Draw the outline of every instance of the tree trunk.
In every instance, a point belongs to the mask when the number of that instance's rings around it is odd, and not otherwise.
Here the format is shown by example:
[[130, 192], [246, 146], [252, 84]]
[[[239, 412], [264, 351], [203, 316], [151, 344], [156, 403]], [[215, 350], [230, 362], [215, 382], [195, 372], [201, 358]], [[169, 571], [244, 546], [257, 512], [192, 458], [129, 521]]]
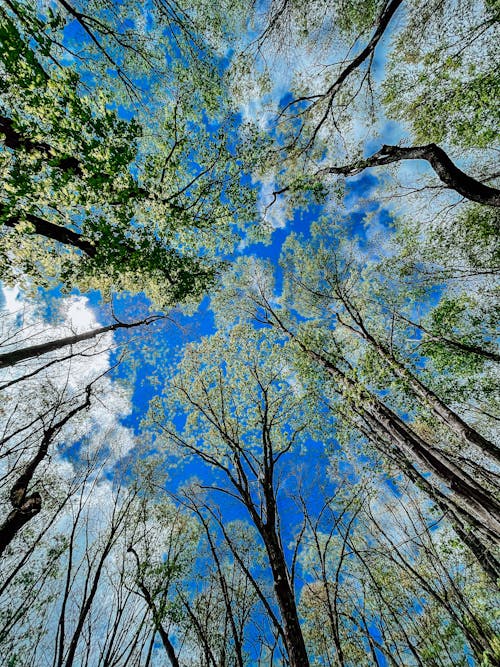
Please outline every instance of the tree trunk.
[[[395, 358], [389, 350], [369, 333], [360, 319], [356, 318], [356, 322], [360, 328], [356, 329], [347, 325], [350, 330], [356, 333], [370, 344], [376, 351], [390, 366], [397, 376], [407, 382], [415, 394], [426, 404], [430, 407], [432, 411], [439, 419], [446, 426], [466, 444], [474, 446], [479, 449], [496, 463], [500, 464], [500, 448], [479, 433], [450, 408], [430, 389], [423, 384], [417, 377]], [[338, 319], [342, 325], [342, 320]]]
[[[86, 255], [91, 258], [95, 256], [97, 252], [97, 248], [88, 241], [84, 239], [82, 235], [66, 227], [52, 223], [36, 215], [27, 212], [23, 217], [17, 212], [14, 216], [7, 217], [3, 220], [3, 224], [9, 227], [14, 228], [24, 219], [34, 226], [35, 233], [51, 240], [67, 245], [71, 246], [81, 251]], [[0, 205], [0, 215], [4, 216], [6, 212], [6, 205]]]
[[[430, 330], [421, 324], [413, 321], [399, 313], [394, 311], [393, 315], [398, 319], [402, 320], [423, 333], [429, 341], [440, 343], [446, 346], [454, 348], [467, 354], [471, 354], [483, 357], [491, 361], [494, 361], [500, 363], [500, 355], [494, 352], [475, 345], [470, 345], [450, 338], [435, 334]], [[423, 340], [418, 342], [424, 343], [427, 341]]]
[[[453, 527], [457, 535], [468, 548], [476, 559], [478, 564], [495, 586], [500, 575], [500, 564], [488, 546], [480, 539], [481, 526], [471, 526], [471, 517], [463, 515], [461, 507], [455, 503], [439, 489], [434, 487], [426, 477], [422, 475], [406, 457], [397, 449], [393, 449], [393, 453], [389, 457], [395, 464], [417, 487], [433, 500]], [[376, 450], [387, 456], [387, 452], [390, 447], [390, 443], [382, 441], [372, 432], [362, 429], [363, 434], [372, 443]], [[360, 427], [354, 422], [355, 427]]]
[[82, 176], [82, 169], [79, 161], [76, 157], [65, 155], [58, 157], [50, 145], [45, 142], [34, 141], [29, 138], [22, 135], [15, 127], [15, 123], [11, 118], [0, 115], [0, 131], [4, 136], [3, 142], [5, 146], [13, 150], [17, 150], [22, 149], [29, 153], [37, 152], [43, 155], [50, 164], [64, 171], [71, 171], [77, 175]]
[[304, 352], [322, 366], [326, 372], [344, 387], [344, 391], [358, 393], [360, 402], [359, 409], [377, 433], [381, 433], [399, 448], [408, 459], [433, 476], [438, 484], [443, 484], [462, 509], [465, 515], [470, 516], [472, 525], [478, 522], [484, 526], [494, 544], [500, 544], [500, 504], [464, 471], [448, 459], [446, 455], [428, 443], [422, 438], [395, 413], [374, 395], [364, 389], [361, 389], [337, 367], [321, 355], [311, 350], [296, 340]]
[[264, 525], [262, 535], [268, 555], [274, 582], [274, 588], [283, 623], [283, 633], [286, 647], [291, 667], [309, 667], [309, 661], [300, 624], [294, 594], [290, 582], [287, 568], [279, 541], [274, 529]]
[[24, 497], [23, 501], [11, 511], [3, 523], [0, 527], [0, 558], [5, 550], [16, 535], [23, 527], [27, 523], [40, 512], [42, 504], [41, 496], [37, 491], [32, 494]]
[[0, 526], [0, 558], [10, 543], [25, 524], [40, 512], [42, 505], [42, 500], [38, 491], [28, 495], [28, 488], [38, 466], [47, 455], [49, 446], [55, 436], [60, 430], [74, 415], [90, 406], [91, 385], [87, 385], [85, 392], [86, 397], [84, 402], [73, 409], [59, 421], [45, 430], [40, 446], [35, 455], [29, 462], [12, 487], [10, 493], [10, 501], [13, 507], [7, 518]]
[[157, 608], [149, 593], [144, 585], [139, 584], [141, 591], [152, 614], [155, 628], [159, 634], [164, 648], [172, 667], [180, 667], [180, 664], [177, 658], [174, 647], [167, 632], [164, 628], [161, 622]]
[[5, 353], [0, 355], [0, 368], [12, 366], [22, 361], [49, 353], [50, 352], [88, 340], [92, 339], [102, 334], [122, 328], [128, 329], [143, 325], [147, 325], [161, 318], [161, 316], [153, 316], [134, 323], [123, 323], [119, 322], [87, 331], [80, 334], [76, 334], [58, 339]]
[[445, 484], [451, 497], [455, 498], [464, 511], [472, 517], [472, 523], [478, 521], [487, 529], [494, 543], [500, 543], [500, 507], [497, 501], [465, 472], [448, 459], [445, 454], [431, 446], [402, 421], [399, 416], [379, 401], [371, 397], [374, 404], [369, 406], [363, 405], [363, 409], [372, 419], [379, 429], [389, 437], [390, 441], [397, 445], [404, 455], [435, 477], [439, 482]]
[[471, 201], [494, 207], [500, 207], [500, 190], [490, 187], [468, 175], [457, 167], [442, 148], [433, 143], [422, 146], [406, 147], [385, 145], [376, 153], [370, 157], [358, 161], [349, 165], [329, 167], [319, 170], [316, 175], [331, 174], [338, 174], [348, 176], [356, 175], [367, 168], [385, 165], [404, 160], [412, 160], [419, 159], [428, 161], [442, 182], [450, 189], [454, 190]]
[[112, 533], [107, 543], [99, 560], [92, 582], [88, 597], [85, 599], [77, 620], [76, 627], [70, 642], [65, 662], [65, 667], [72, 667], [74, 663], [78, 645], [84, 626], [86, 620], [91, 608], [98, 589], [99, 582], [102, 574], [105, 562], [112, 548], [112, 543], [115, 533], [115, 528]]

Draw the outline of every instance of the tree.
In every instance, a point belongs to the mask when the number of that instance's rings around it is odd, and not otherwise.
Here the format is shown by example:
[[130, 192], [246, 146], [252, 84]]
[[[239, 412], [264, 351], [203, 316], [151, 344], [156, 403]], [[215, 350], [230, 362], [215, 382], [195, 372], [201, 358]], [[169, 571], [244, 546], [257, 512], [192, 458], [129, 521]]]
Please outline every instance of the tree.
[[[113, 368], [109, 357], [110, 339], [94, 349], [94, 359], [92, 367], [87, 366], [85, 354], [88, 350], [84, 341], [68, 354], [62, 352], [59, 342], [54, 348], [54, 342], [35, 346], [34, 353], [26, 355], [27, 348], [14, 350], [4, 355], [12, 361], [11, 355], [26, 359], [20, 375], [12, 377], [12, 368], [4, 369], [7, 381], [2, 384], [2, 420], [0, 444], [1, 484], [7, 505], [0, 529], [1, 538], [0, 550], [2, 554], [19, 542], [19, 534], [26, 530], [25, 525], [42, 512], [45, 499], [51, 504], [43, 485], [43, 478], [50, 473], [52, 466], [51, 460], [56, 453], [63, 451], [68, 438], [73, 438], [73, 443], [79, 441], [82, 457], [86, 444], [90, 442], [90, 450], [99, 451], [100, 446], [106, 447], [101, 441], [108, 426], [116, 427], [115, 414], [111, 419], [98, 408], [102, 395], [111, 389], [111, 383], [107, 376]], [[40, 317], [32, 313], [31, 304], [24, 302], [24, 313], [14, 312], [11, 318], [5, 317], [3, 333], [7, 345], [14, 347], [24, 340], [36, 340], [48, 333]], [[59, 352], [47, 363], [40, 366], [33, 358], [39, 352], [57, 348]], [[81, 307], [84, 300], [68, 299], [68, 322], [72, 326], [71, 315], [79, 310], [78, 306], [73, 311], [74, 301]], [[120, 400], [118, 389], [107, 403], [118, 408]], [[53, 332], [64, 330], [62, 326], [52, 328]], [[56, 471], [61, 461], [57, 461], [54, 465]]]
[[[272, 130], [277, 140], [270, 153], [267, 169], [273, 173], [277, 186], [272, 194], [271, 204], [285, 192], [292, 201], [298, 192], [307, 193], [312, 199], [320, 187], [330, 188], [328, 175], [351, 177], [368, 168], [394, 164], [404, 160], [426, 160], [447, 189], [454, 190], [467, 200], [493, 207], [499, 206], [499, 189], [492, 183], [498, 175], [494, 170], [492, 123], [498, 115], [494, 108], [497, 60], [489, 45], [495, 38], [498, 21], [498, 9], [494, 3], [463, 3], [458, 13], [453, 3], [419, 2], [409, 5], [397, 1], [331, 3], [327, 9], [318, 1], [303, 7], [287, 1], [271, 3], [263, 21], [258, 22], [260, 33], [248, 48], [267, 75], [263, 96], [273, 87], [273, 72], [283, 67], [283, 62], [300, 62], [297, 54], [305, 54], [305, 67], [289, 68], [287, 94], [283, 96], [280, 81], [280, 99], [269, 110], [275, 121]], [[397, 146], [379, 138], [389, 124], [405, 120], [406, 125], [396, 130], [401, 139]], [[456, 163], [465, 146], [471, 158], [465, 171]], [[379, 179], [383, 185], [391, 182], [384, 173]], [[424, 188], [440, 188], [425, 179]], [[462, 149], [455, 159], [456, 145]], [[400, 196], [406, 191], [391, 189]], [[381, 59], [386, 61], [383, 73]]]
[[[25, 273], [42, 285], [61, 280], [68, 286], [99, 287], [104, 293], [112, 289], [143, 290], [161, 306], [170, 306], [186, 299], [199, 297], [214, 278], [219, 266], [215, 254], [232, 243], [231, 226], [236, 213], [243, 225], [252, 207], [253, 194], [240, 183], [240, 165], [233, 159], [230, 147], [233, 120], [224, 105], [212, 120], [204, 119], [197, 83], [179, 80], [173, 92], [147, 111], [157, 119], [159, 135], [153, 142], [142, 128], [144, 109], [129, 120], [123, 119], [112, 88], [102, 88], [96, 96], [83, 94], [84, 80], [90, 70], [54, 64], [50, 59], [58, 57], [59, 31], [62, 17], [41, 19], [19, 2], [1, 10], [4, 72], [1, 130], [4, 136], [2, 158], [5, 193], [0, 212], [3, 229], [2, 267], [11, 280], [20, 280]], [[100, 26], [100, 30], [117, 38], [119, 29]], [[211, 90], [215, 98], [222, 99], [223, 90]], [[84, 14], [78, 13], [78, 21], [86, 21]], [[123, 48], [134, 49], [133, 40]], [[92, 19], [95, 31], [100, 20]], [[28, 40], [34, 36], [37, 49]]]
[[[245, 667], [252, 665], [492, 667], [500, 660], [494, 596], [500, 574], [498, 347], [499, 189], [496, 161], [498, 1], [376, 0], [239, 2], [63, 0], [37, 5], [25, 0], [6, 0], [0, 9], [0, 225], [2, 277], [35, 297], [33, 303], [19, 302], [16, 290], [4, 290], [7, 313], [0, 316], [0, 648], [10, 667], [76, 667]], [[166, 331], [167, 310], [180, 306], [177, 332]], [[90, 309], [101, 294], [99, 323]]]
[[[362, 269], [361, 260], [357, 259], [355, 245], [344, 241], [341, 237], [326, 233], [317, 228], [313, 234], [312, 247], [290, 237], [285, 244], [283, 256], [283, 265], [290, 284], [287, 296], [287, 302], [309, 317], [329, 320], [331, 328], [339, 328], [362, 339], [368, 348], [381, 359], [386, 367], [407, 386], [424, 406], [429, 408], [438, 420], [467, 446], [477, 448], [494, 463], [500, 462], [500, 449], [469, 425], [428, 386], [418, 377], [418, 371], [414, 370], [415, 361], [404, 359], [408, 353], [398, 348], [400, 334], [395, 323], [388, 331], [386, 324], [388, 312], [392, 317], [394, 301], [408, 299], [408, 293], [394, 294], [392, 285], [384, 282], [384, 276], [377, 275], [377, 269], [371, 270], [369, 265]], [[407, 322], [403, 319], [402, 325], [406, 329]], [[482, 356], [489, 357], [486, 349]], [[306, 263], [307, 257], [314, 259]], [[470, 353], [475, 354], [471, 345]]]
[[403, 160], [427, 160], [442, 182], [449, 188], [454, 190], [468, 200], [485, 205], [496, 207], [500, 207], [500, 191], [496, 188], [486, 185], [480, 181], [469, 176], [456, 166], [442, 148], [433, 143], [423, 146], [415, 146], [409, 147], [384, 145], [378, 152], [367, 158], [351, 164], [343, 166], [324, 167], [316, 174], [336, 174], [353, 177], [367, 168], [391, 164]]
[[[317, 515], [309, 515], [302, 556], [314, 580], [302, 590], [301, 608], [306, 621], [306, 633], [316, 650], [330, 659], [332, 664], [377, 665], [381, 655], [390, 664], [424, 665], [434, 661], [442, 665], [467, 664], [468, 645], [478, 661], [494, 662], [497, 649], [493, 637], [488, 594], [480, 591], [484, 584], [477, 570], [456, 567], [460, 549], [450, 534], [442, 516], [427, 512], [416, 491], [407, 484], [398, 500], [389, 494], [384, 498], [366, 470], [361, 473], [355, 488], [349, 488], [349, 482], [344, 482], [343, 495], [354, 499], [363, 494], [363, 502], [356, 506], [354, 522], [341, 512], [343, 502], [337, 497], [328, 500]], [[486, 608], [475, 604], [480, 599], [486, 602]]]
[[41, 356], [51, 352], [57, 351], [100, 336], [118, 329], [129, 329], [145, 325], [145, 327], [156, 321], [163, 318], [165, 316], [150, 316], [138, 322], [129, 323], [121, 322], [117, 320], [112, 324], [81, 333], [76, 333], [70, 336], [18, 349], [0, 354], [0, 368], [10, 366], [26, 360]]
[[242, 503], [264, 544], [274, 584], [274, 592], [280, 612], [284, 641], [290, 665], [308, 665], [309, 661], [298, 616], [291, 572], [283, 548], [277, 499], [278, 467], [284, 457], [296, 447], [311, 418], [304, 410], [302, 397], [296, 395], [283, 377], [284, 362], [277, 338], [241, 326], [229, 332], [227, 341], [223, 334], [216, 334], [199, 345], [188, 348], [172, 384], [177, 415], [181, 409], [186, 417], [186, 427], [181, 433], [166, 422], [158, 402], [153, 408], [152, 419], [166, 441], [197, 456], [216, 471], [222, 472], [229, 483], [229, 488], [220, 487], [216, 481], [215, 488]]
[[[291, 341], [298, 354], [296, 364], [312, 395], [323, 394], [340, 418], [369, 438], [371, 445], [387, 456], [395, 451], [399, 460], [406, 461], [402, 471], [407, 475], [406, 466], [428, 474], [427, 479], [438, 495], [445, 489], [445, 494], [458, 510], [462, 518], [466, 517], [474, 533], [487, 549], [498, 543], [498, 509], [494, 494], [495, 482], [492, 490], [485, 488], [483, 478], [470, 473], [424, 431], [412, 424], [404, 413], [400, 414], [400, 404], [391, 405], [391, 394], [387, 395], [387, 384], [383, 381], [382, 396], [355, 364], [356, 359], [350, 360], [340, 341], [335, 339], [329, 326], [325, 329], [316, 322], [303, 322], [288, 311], [288, 307], [279, 305], [273, 292], [273, 276], [269, 266], [257, 265], [253, 262], [241, 262], [227, 285], [227, 291], [218, 299], [224, 312], [224, 301], [231, 306], [226, 312], [232, 322], [236, 318], [249, 319], [271, 327]], [[298, 291], [293, 280], [286, 291]], [[234, 302], [241, 304], [235, 312]]]
[[[172, 667], [177, 667], [181, 664], [178, 657], [179, 650], [174, 643], [171, 633], [178, 634], [179, 619], [178, 602], [175, 590], [177, 582], [184, 583], [192, 573], [199, 536], [196, 525], [177, 507], [164, 498], [153, 505], [153, 512], [144, 501], [139, 516], [136, 533], [126, 549], [133, 564], [134, 575], [133, 580], [136, 594], [143, 598], [150, 612], [154, 629], [160, 637], [165, 652]], [[151, 504], [151, 498], [146, 502]], [[182, 645], [182, 641], [175, 643]]]
[[[75, 539], [77, 534], [79, 514], [77, 515], [69, 546], [65, 592], [58, 625], [58, 635], [56, 643], [56, 650], [55, 663], [59, 667], [70, 667], [74, 664], [85, 627], [88, 622], [90, 612], [99, 589], [99, 584], [104, 573], [104, 568], [114, 546], [126, 527], [126, 518], [131, 510], [135, 493], [127, 490], [123, 501], [119, 493], [114, 494], [110, 510], [109, 526], [105, 526], [104, 534], [92, 544], [86, 543], [82, 558], [85, 565], [83, 572], [74, 562]], [[77, 597], [76, 612], [72, 625], [68, 628], [66, 616], [69, 592], [74, 588], [74, 578], [82, 576], [83, 581], [77, 581], [83, 588], [81, 594]]]
[[0, 526], [0, 556], [27, 522], [40, 512], [42, 501], [40, 493], [36, 491], [30, 493], [30, 486], [39, 465], [48, 456], [48, 450], [54, 438], [65, 425], [69, 421], [78, 413], [90, 407], [90, 399], [92, 386], [88, 385], [85, 390], [85, 400], [57, 420], [56, 416], [61, 404], [56, 405], [56, 410], [49, 422], [43, 428], [43, 432], [40, 444], [33, 457], [27, 462], [22, 472], [17, 478], [11, 488], [9, 494], [12, 510]]

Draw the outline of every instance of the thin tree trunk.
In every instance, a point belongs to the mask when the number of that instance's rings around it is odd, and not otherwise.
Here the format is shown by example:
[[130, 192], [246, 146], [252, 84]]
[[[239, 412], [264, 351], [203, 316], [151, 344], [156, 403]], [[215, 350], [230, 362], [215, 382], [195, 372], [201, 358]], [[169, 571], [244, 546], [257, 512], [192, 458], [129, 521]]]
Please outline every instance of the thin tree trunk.
[[[175, 649], [161, 621], [159, 612], [153, 599], [148, 589], [145, 585], [143, 581], [138, 579], [137, 584], [146, 603], [151, 612], [155, 629], [159, 634], [166, 653], [172, 667], [180, 667], [178, 659], [176, 655]], [[140, 570], [140, 560], [138, 554], [132, 546], [129, 546], [127, 550], [128, 552], [133, 554], [136, 561], [138, 574]]]
[[161, 316], [152, 316], [137, 322], [131, 323], [123, 323], [119, 322], [87, 331], [80, 334], [76, 334], [36, 345], [18, 349], [11, 352], [0, 354], [0, 368], [8, 367], [31, 358], [37, 357], [59, 349], [92, 339], [102, 334], [123, 328], [127, 329], [149, 324], [161, 318]]
[[478, 448], [487, 456], [493, 459], [496, 463], [500, 463], [500, 448], [480, 434], [442, 401], [432, 390], [427, 387], [410, 371], [401, 363], [395, 357], [385, 346], [374, 338], [367, 330], [362, 320], [351, 313], [359, 329], [352, 327], [345, 323], [338, 317], [339, 322], [368, 342], [376, 351], [390, 366], [399, 378], [405, 380], [414, 392], [424, 403], [428, 405], [439, 420], [460, 438], [466, 444], [472, 445]]
[[42, 500], [38, 491], [28, 495], [28, 488], [38, 466], [47, 455], [49, 446], [55, 436], [68, 421], [79, 412], [90, 407], [91, 385], [87, 385], [86, 390], [86, 397], [84, 402], [72, 410], [59, 421], [45, 430], [38, 450], [35, 455], [27, 465], [12, 487], [10, 493], [10, 501], [13, 509], [0, 527], [0, 558], [7, 547], [24, 525], [40, 512], [42, 505]]
[[[447, 611], [451, 618], [462, 631], [465, 637], [469, 643], [477, 659], [481, 660], [485, 651], [490, 651], [491, 647], [491, 637], [487, 637], [479, 623], [468, 607], [464, 605], [460, 605], [460, 614], [455, 608], [453, 604], [449, 601], [447, 594], [443, 594], [432, 585], [433, 582], [422, 576], [418, 570], [414, 567], [409, 558], [405, 557], [391, 537], [382, 527], [372, 514], [371, 519], [379, 532], [387, 541], [390, 545], [391, 549], [389, 553], [389, 557], [396, 566], [406, 569], [410, 572], [428, 594], [433, 597], [440, 606]], [[475, 625], [475, 631], [472, 629]]]
[[[99, 583], [103, 572], [105, 563], [109, 555], [119, 536], [120, 527], [126, 519], [133, 497], [129, 497], [127, 506], [120, 507], [120, 512], [117, 519], [115, 513], [117, 509], [117, 497], [113, 510], [113, 520], [108, 537], [104, 545], [98, 563], [92, 577], [90, 569], [87, 573], [83, 598], [75, 628], [69, 646], [64, 665], [67, 667], [72, 667], [76, 657], [76, 653], [84, 627], [86, 621], [91, 609], [99, 587]], [[87, 593], [89, 582], [90, 584], [90, 589]]]
[[453, 339], [435, 334], [421, 324], [413, 321], [410, 319], [397, 312], [392, 313], [396, 318], [405, 322], [419, 330], [431, 341], [440, 343], [466, 353], [484, 357], [486, 359], [500, 363], [500, 355], [492, 351], [473, 345], [466, 344]]
[[476, 346], [465, 344], [459, 341], [456, 341], [445, 337], [434, 335], [427, 331], [417, 325], [414, 325], [421, 329], [426, 336], [428, 340], [435, 342], [441, 343], [447, 346], [468, 354], [471, 354], [483, 357], [491, 361], [494, 361], [500, 364], [500, 355], [492, 351]]
[[242, 649], [242, 644], [237, 629], [228, 589], [227, 584], [217, 552], [214, 542], [212, 538], [208, 524], [200, 512], [197, 513], [205, 529], [210, 549], [217, 569], [219, 581], [223, 595], [227, 615], [230, 623], [234, 644], [236, 656], [236, 663], [237, 667], [244, 667], [244, 663]]
[[111, 550], [114, 531], [108, 541], [99, 560], [97, 568], [93, 578], [89, 596], [85, 599], [79, 615], [75, 630], [71, 639], [65, 663], [65, 667], [72, 667], [76, 656], [76, 652], [86, 619], [93, 603], [94, 598], [97, 592], [100, 579], [103, 570], [104, 564]]
[[[384, 7], [378, 19], [372, 36], [363, 50], [341, 71], [325, 93], [317, 95], [313, 105], [323, 100], [328, 99], [329, 101], [326, 112], [316, 126], [312, 136], [308, 143], [308, 146], [312, 144], [316, 137], [322, 125], [325, 121], [333, 103], [333, 99], [337, 95], [343, 84], [355, 70], [359, 68], [367, 59], [372, 58], [376, 48], [379, 42], [389, 25], [395, 13], [404, 0], [389, 0]], [[292, 106], [304, 101], [311, 101], [311, 96], [297, 98], [288, 103], [284, 108], [282, 113]]]
[[213, 667], [217, 667], [217, 663], [211, 649], [209, 641], [198, 619], [194, 613], [186, 599], [185, 599], [181, 590], [177, 587], [177, 591], [180, 599], [190, 618], [203, 645], [206, 659], [207, 665], [211, 663]]

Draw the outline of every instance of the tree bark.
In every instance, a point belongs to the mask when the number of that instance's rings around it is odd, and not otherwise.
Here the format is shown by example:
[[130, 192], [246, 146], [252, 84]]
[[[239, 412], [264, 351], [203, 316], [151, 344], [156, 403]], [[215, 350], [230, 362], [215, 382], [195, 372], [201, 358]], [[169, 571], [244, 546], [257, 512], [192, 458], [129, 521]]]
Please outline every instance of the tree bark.
[[341, 392], [349, 393], [353, 392], [359, 396], [359, 410], [376, 432], [387, 438], [413, 463], [419, 466], [433, 477], [437, 486], [444, 484], [450, 494], [461, 508], [465, 516], [470, 516], [472, 526], [478, 522], [483, 525], [493, 544], [500, 544], [500, 505], [494, 497], [484, 489], [464, 471], [456, 465], [442, 452], [428, 443], [421, 437], [394, 412], [369, 391], [360, 387], [334, 364], [320, 354], [310, 349], [296, 338], [294, 334], [280, 323], [279, 327], [298, 344], [305, 354], [321, 365], [324, 369], [341, 387]]
[[274, 588], [283, 623], [283, 633], [286, 647], [291, 667], [309, 667], [309, 661], [300, 624], [294, 595], [289, 578], [288, 571], [278, 538], [273, 528], [265, 526], [261, 532], [268, 555], [274, 582]]
[[21, 149], [31, 153], [37, 152], [42, 154], [52, 165], [57, 167], [64, 171], [71, 171], [77, 175], [82, 176], [82, 171], [80, 163], [76, 157], [66, 155], [59, 158], [49, 144], [45, 142], [34, 141], [29, 138], [22, 135], [15, 127], [14, 121], [11, 118], [0, 115], [0, 131], [4, 136], [3, 142], [5, 146], [13, 150], [17, 150]]
[[393, 443], [412, 461], [436, 477], [437, 481], [445, 484], [451, 497], [454, 497], [465, 512], [472, 517], [471, 523], [480, 522], [488, 531], [494, 543], [500, 544], [500, 506], [496, 500], [467, 474], [446, 457], [440, 450], [434, 448], [416, 433], [395, 413], [375, 398], [367, 396], [363, 406], [364, 412], [371, 418], [372, 422], [379, 431], [386, 434]]
[[20, 503], [14, 507], [0, 527], [0, 558], [5, 550], [17, 534], [23, 527], [27, 523], [40, 512], [42, 505], [42, 500], [39, 492], [35, 492], [29, 495], [26, 495]]
[[[409, 479], [437, 505], [451, 524], [456, 534], [469, 549], [475, 558], [478, 564], [495, 586], [500, 575], [500, 563], [487, 545], [486, 546], [478, 535], [481, 531], [481, 526], [475, 526], [471, 529], [471, 517], [463, 515], [461, 507], [439, 489], [434, 487], [425, 476], [420, 473], [409, 460], [398, 449], [393, 449], [389, 457], [404, 474]], [[375, 449], [386, 456], [390, 448], [390, 444], [379, 439], [373, 431], [368, 431], [362, 427], [362, 432]], [[356, 429], [361, 427], [354, 422]]]
[[158, 319], [162, 316], [153, 316], [134, 323], [123, 323], [119, 322], [87, 331], [80, 334], [76, 334], [58, 339], [5, 353], [0, 355], [0, 368], [4, 368], [12, 366], [22, 361], [41, 356], [50, 352], [88, 340], [92, 339], [102, 334], [122, 328], [127, 329], [150, 324]]
[[234, 545], [226, 529], [224, 522], [211, 511], [209, 507], [206, 508], [210, 511], [212, 516], [217, 522], [220, 528], [228, 546], [235, 559], [249, 581], [264, 607], [271, 621], [276, 632], [281, 638], [284, 641], [283, 629], [271, 607], [269, 600], [244, 562]]
[[455, 165], [444, 150], [432, 142], [431, 144], [421, 146], [407, 147], [386, 145], [382, 146], [381, 150], [369, 157], [348, 165], [328, 167], [317, 171], [316, 175], [335, 174], [347, 176], [354, 176], [367, 168], [385, 165], [404, 160], [427, 160], [440, 179], [449, 189], [453, 189], [467, 199], [487, 206], [500, 207], [500, 190], [486, 185], [462, 171]]
[[[34, 226], [35, 233], [62, 244], [72, 246], [92, 258], [97, 254], [97, 248], [88, 241], [80, 234], [68, 228], [50, 222], [34, 214], [28, 213], [23, 216], [28, 222]], [[22, 220], [22, 216], [18, 213], [3, 220], [3, 224], [14, 229]], [[6, 211], [5, 205], [0, 205], [0, 216], [5, 215]]]
[[40, 512], [42, 505], [42, 500], [38, 491], [28, 495], [28, 488], [38, 466], [47, 455], [49, 446], [55, 436], [68, 421], [79, 412], [90, 406], [91, 384], [85, 389], [86, 395], [85, 401], [73, 409], [59, 421], [45, 430], [41, 443], [35, 455], [27, 465], [12, 487], [10, 493], [10, 501], [13, 509], [0, 527], [0, 558], [11, 542], [24, 525]]
[[398, 377], [407, 382], [417, 397], [421, 399], [424, 404], [428, 405], [441, 422], [460, 438], [465, 444], [474, 446], [496, 463], [500, 463], [500, 448], [479, 433], [448, 406], [430, 389], [423, 384], [418, 378], [396, 359], [394, 355], [367, 330], [361, 317], [350, 312], [359, 329], [346, 325], [338, 315], [337, 317], [340, 323], [358, 335], [374, 348], [381, 358], [386, 361]]

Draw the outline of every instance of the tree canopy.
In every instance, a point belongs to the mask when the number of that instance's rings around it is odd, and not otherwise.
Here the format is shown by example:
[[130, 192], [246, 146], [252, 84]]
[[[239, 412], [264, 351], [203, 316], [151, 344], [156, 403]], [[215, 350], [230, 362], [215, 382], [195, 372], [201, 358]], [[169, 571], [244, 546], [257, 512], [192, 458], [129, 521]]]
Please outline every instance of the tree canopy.
[[5, 0], [0, 7], [0, 500], [0, 667], [264, 667], [446, 667], [499, 665], [498, 586], [500, 575], [500, 462], [498, 381], [500, 177], [497, 164], [500, 4], [494, 0], [335, 0], [240, 2], [137, 0]]

